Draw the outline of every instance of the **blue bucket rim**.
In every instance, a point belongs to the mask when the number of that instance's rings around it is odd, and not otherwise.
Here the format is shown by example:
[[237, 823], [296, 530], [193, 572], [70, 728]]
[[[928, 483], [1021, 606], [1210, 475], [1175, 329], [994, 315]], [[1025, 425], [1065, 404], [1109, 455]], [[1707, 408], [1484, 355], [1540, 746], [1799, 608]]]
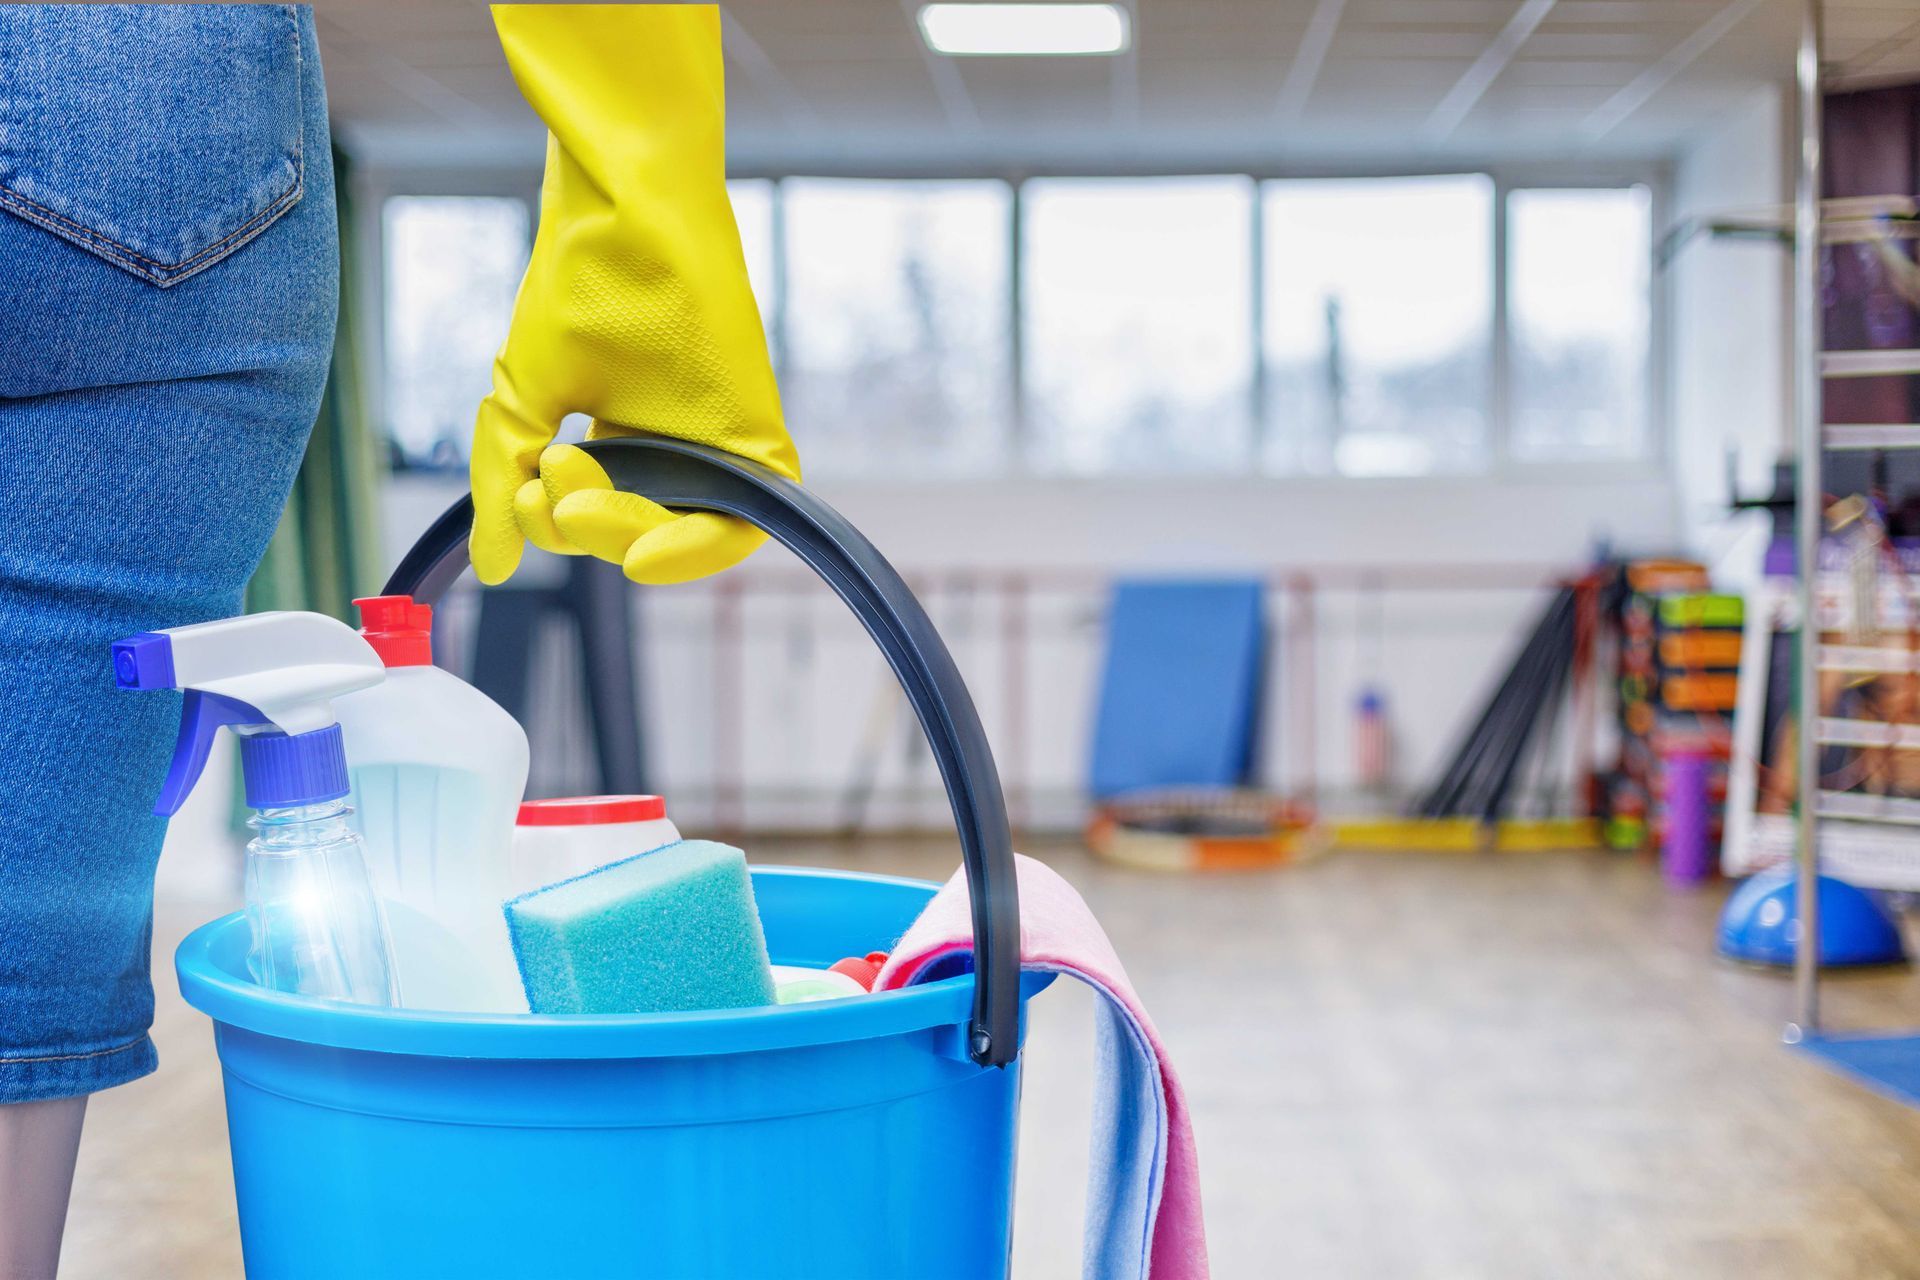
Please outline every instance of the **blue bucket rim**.
[[[736, 1053], [855, 1041], [969, 1022], [975, 981], [970, 973], [906, 989], [832, 1001], [704, 1012], [618, 1015], [548, 1015], [430, 1012], [376, 1008], [272, 991], [231, 973], [214, 959], [229, 934], [247, 929], [244, 912], [233, 912], [199, 926], [182, 941], [175, 954], [176, 978], [185, 1001], [220, 1024], [286, 1040], [334, 1048], [426, 1056], [501, 1060], [650, 1058]], [[750, 868], [755, 877], [844, 880], [924, 889], [930, 898], [941, 886], [921, 879], [817, 868], [757, 865]], [[1022, 1001], [1050, 983], [1052, 974], [1022, 974]]]

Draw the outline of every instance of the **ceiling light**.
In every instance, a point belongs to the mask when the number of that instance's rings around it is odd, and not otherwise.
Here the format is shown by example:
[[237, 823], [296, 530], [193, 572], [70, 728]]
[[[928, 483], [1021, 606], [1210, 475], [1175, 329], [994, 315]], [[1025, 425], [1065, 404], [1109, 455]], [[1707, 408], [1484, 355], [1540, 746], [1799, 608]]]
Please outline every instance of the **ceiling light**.
[[919, 8], [918, 23], [928, 47], [942, 54], [982, 56], [1113, 55], [1128, 48], [1129, 32], [1125, 11], [1113, 3], [930, 3]]

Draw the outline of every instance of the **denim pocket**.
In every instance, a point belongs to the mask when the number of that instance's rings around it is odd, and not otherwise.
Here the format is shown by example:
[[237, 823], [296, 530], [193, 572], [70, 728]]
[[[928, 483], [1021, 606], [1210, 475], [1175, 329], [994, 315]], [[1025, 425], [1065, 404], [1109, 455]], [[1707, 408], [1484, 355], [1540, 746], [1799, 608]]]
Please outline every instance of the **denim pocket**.
[[0, 5], [0, 207], [156, 285], [167, 287], [219, 261], [255, 237], [300, 200], [303, 179], [301, 49], [296, 5], [134, 5]]

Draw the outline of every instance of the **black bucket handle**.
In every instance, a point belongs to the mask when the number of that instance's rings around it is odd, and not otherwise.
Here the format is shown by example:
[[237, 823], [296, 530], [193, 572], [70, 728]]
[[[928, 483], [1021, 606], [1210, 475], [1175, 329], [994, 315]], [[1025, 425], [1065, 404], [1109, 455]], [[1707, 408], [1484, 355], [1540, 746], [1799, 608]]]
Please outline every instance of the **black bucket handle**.
[[[664, 437], [639, 435], [583, 443], [617, 487], [678, 510], [716, 512], [740, 518], [762, 529], [808, 564], [848, 605], [884, 651], [926, 733], [954, 810], [970, 891], [976, 974], [968, 1052], [982, 1066], [1007, 1066], [1018, 1052], [1020, 918], [1009, 825], [998, 775], [981, 722], [952, 658], [916, 597], [876, 548], [843, 517], [807, 490], [757, 463], [709, 447]], [[467, 567], [473, 503], [467, 495], [441, 515], [400, 562], [383, 592], [434, 604]]]

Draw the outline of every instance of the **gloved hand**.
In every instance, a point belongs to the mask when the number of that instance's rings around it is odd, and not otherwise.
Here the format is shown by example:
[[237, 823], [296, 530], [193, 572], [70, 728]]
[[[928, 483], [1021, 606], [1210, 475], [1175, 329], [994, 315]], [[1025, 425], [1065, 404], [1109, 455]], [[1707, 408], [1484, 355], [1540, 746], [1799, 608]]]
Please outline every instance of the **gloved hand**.
[[[737, 563], [766, 540], [766, 534], [746, 522], [709, 512], [680, 514], [639, 495], [615, 489], [606, 471], [585, 451], [565, 444], [549, 446], [539, 458], [541, 501], [519, 503], [531, 538], [540, 546], [559, 544], [622, 565], [627, 576], [637, 582], [659, 585], [688, 581]], [[531, 534], [538, 520], [552, 524], [552, 540]]]
[[[478, 411], [470, 466], [475, 514], [469, 550], [476, 573], [488, 585], [506, 580], [518, 565], [525, 538], [550, 551], [613, 558], [637, 581], [666, 584], [701, 577], [738, 563], [765, 538], [749, 525], [713, 514], [678, 515], [631, 495], [605, 492], [606, 474], [578, 449], [554, 449], [555, 475], [542, 476], [541, 457], [569, 412], [592, 415], [591, 438], [643, 430], [715, 446], [799, 478], [725, 186], [723, 73], [717, 8], [707, 5], [533, 5], [495, 5], [495, 22], [516, 82], [550, 130], [538, 233], [504, 344], [494, 362], [493, 389]], [[555, 499], [584, 488], [559, 522]], [[633, 532], [614, 555], [608, 529]]]

